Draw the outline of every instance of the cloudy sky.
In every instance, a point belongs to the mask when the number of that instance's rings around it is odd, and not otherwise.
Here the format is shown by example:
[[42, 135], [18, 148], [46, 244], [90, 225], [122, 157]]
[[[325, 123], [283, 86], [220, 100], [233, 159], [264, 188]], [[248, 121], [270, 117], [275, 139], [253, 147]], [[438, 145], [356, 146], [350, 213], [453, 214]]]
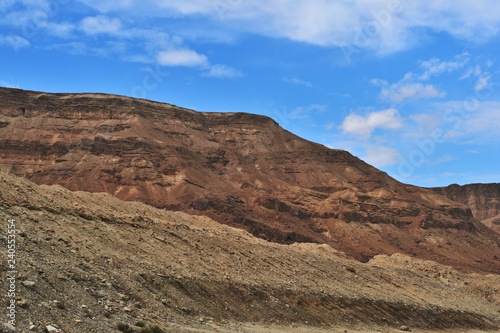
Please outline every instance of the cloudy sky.
[[496, 0], [272, 0], [3, 0], [0, 4], [0, 86], [55, 92], [105, 92], [162, 101], [201, 111], [248, 112], [270, 116], [286, 129], [300, 136], [333, 148], [345, 149], [403, 182], [424, 186], [439, 186], [453, 183], [500, 182], [500, 2]]

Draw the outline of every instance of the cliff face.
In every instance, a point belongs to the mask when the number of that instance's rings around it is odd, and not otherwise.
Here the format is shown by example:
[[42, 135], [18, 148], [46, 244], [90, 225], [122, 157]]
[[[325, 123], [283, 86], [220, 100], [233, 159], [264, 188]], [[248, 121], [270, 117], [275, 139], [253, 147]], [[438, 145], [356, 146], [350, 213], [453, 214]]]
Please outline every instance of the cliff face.
[[461, 269], [500, 273], [500, 252], [498, 235], [475, 221], [469, 208], [445, 198], [429, 190], [400, 183], [345, 151], [331, 149], [302, 139], [284, 130], [270, 118], [242, 113], [201, 113], [167, 104], [102, 94], [52, 94], [0, 88], [0, 164], [39, 184], [59, 184], [71, 190], [111, 193], [119, 199], [141, 201], [157, 207], [208, 216], [222, 223], [244, 229], [261, 238], [281, 243], [306, 242], [326, 243], [365, 262], [376, 254], [403, 253], [452, 265]]
[[451, 200], [467, 205], [471, 210], [475, 218], [479, 220], [493, 230], [500, 233], [500, 183], [493, 183], [489, 184], [470, 184], [462, 186], [455, 184], [450, 185], [446, 187], [432, 188], [433, 191]]

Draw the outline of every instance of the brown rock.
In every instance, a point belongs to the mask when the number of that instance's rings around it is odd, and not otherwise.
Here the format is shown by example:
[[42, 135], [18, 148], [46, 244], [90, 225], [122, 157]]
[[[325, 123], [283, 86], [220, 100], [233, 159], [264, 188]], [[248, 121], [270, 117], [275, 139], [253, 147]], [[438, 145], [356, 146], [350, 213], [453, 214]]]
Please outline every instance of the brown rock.
[[26, 287], [31, 287], [35, 286], [35, 282], [31, 281], [23, 281], [22, 284]]
[[16, 305], [22, 308], [26, 308], [28, 307], [28, 303], [27, 300], [23, 299], [19, 301], [18, 300], [16, 304], [18, 304]]
[[471, 210], [475, 218], [479, 220], [484, 224], [493, 230], [500, 233], [500, 183], [492, 183], [490, 184], [470, 184], [461, 186], [456, 184], [454, 184], [444, 187], [430, 188], [435, 192], [451, 200], [467, 205]]

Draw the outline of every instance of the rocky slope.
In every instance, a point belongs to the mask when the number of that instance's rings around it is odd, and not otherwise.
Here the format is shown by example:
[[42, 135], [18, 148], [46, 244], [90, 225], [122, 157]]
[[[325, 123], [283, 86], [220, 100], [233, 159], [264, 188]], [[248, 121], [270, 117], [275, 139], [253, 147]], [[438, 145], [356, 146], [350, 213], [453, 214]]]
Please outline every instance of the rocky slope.
[[377, 254], [401, 253], [450, 265], [465, 271], [500, 272], [500, 257], [499, 236], [474, 220], [470, 209], [425, 189], [400, 183], [345, 151], [331, 149], [302, 139], [284, 130], [268, 117], [241, 113], [204, 113], [180, 108], [172, 105], [103, 94], [52, 94], [0, 88], [0, 164], [39, 184], [59, 184], [69, 189], [109, 193], [121, 199], [141, 201], [157, 207], [208, 216], [219, 222], [247, 230], [257, 237], [285, 244], [296, 242], [326, 243], [365, 262]]
[[469, 184], [462, 186], [455, 184], [450, 185], [446, 187], [430, 188], [435, 192], [451, 200], [467, 205], [471, 210], [475, 218], [479, 220], [490, 228], [499, 233], [500, 233], [500, 183], [483, 184], [477, 183], [479, 184]]
[[[499, 301], [500, 275], [463, 274], [449, 267], [400, 255], [375, 257], [368, 263], [361, 263], [327, 245], [311, 244], [280, 245], [259, 239], [242, 230], [222, 225], [208, 218], [161, 210], [138, 202], [123, 202], [108, 194], [69, 191], [59, 186], [39, 186], [11, 174], [0, 173], [0, 222], [2, 230], [7, 230], [7, 219], [15, 219], [16, 237], [17, 330], [43, 332], [48, 326], [63, 332], [118, 332], [117, 325], [143, 323], [147, 326], [159, 325], [165, 332], [340, 332], [348, 331], [397, 332], [405, 325], [415, 332], [431, 329], [450, 329], [455, 332], [467, 329], [497, 330], [500, 323]], [[5, 281], [10, 270], [6, 256], [1, 256], [0, 267], [1, 278]], [[7, 249], [7, 238], [0, 237], [0, 248]], [[2, 293], [2, 304], [9, 302], [6, 293]], [[10, 332], [6, 324], [0, 331]]]

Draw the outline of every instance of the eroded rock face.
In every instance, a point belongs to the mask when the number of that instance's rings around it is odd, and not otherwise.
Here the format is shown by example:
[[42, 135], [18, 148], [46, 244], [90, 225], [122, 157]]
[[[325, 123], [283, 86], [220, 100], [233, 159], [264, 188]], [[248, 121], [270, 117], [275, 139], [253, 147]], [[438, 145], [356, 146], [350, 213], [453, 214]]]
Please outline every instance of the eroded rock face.
[[500, 183], [496, 183], [484, 184], [479, 183], [475, 184], [469, 184], [461, 186], [457, 184], [453, 184], [446, 187], [431, 188], [434, 191], [451, 200], [467, 205], [471, 210], [475, 218], [479, 220], [493, 230], [500, 233]]
[[281, 243], [306, 242], [326, 243], [365, 262], [377, 254], [403, 253], [448, 264], [463, 270], [500, 272], [499, 236], [475, 221], [469, 208], [445, 198], [429, 190], [400, 183], [345, 151], [332, 149], [302, 139], [284, 130], [271, 118], [243, 113], [201, 113], [171, 105], [104, 94], [52, 94], [0, 88], [0, 163], [39, 184], [59, 184], [69, 189], [110, 193], [121, 199], [141, 201], [157, 207], [209, 216], [219, 222], [245, 229], [258, 237]]

